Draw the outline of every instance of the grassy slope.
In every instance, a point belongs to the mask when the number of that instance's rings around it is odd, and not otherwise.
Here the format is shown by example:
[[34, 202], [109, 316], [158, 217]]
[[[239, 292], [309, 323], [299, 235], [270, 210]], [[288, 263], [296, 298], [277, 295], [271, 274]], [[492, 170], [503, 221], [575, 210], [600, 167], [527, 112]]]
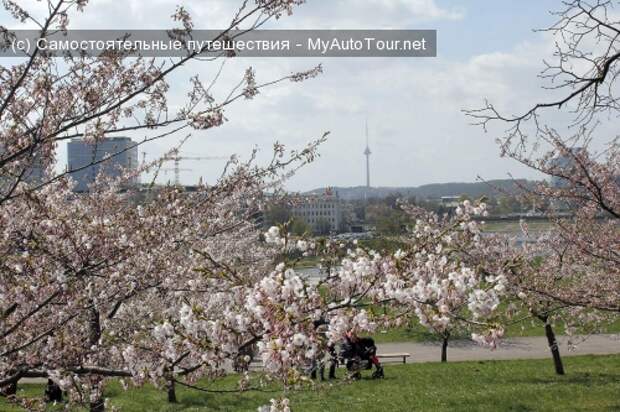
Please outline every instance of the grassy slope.
[[[521, 228], [520, 224], [518, 220], [515, 221], [501, 222], [494, 221], [486, 222], [483, 229], [486, 232], [508, 233], [511, 234], [521, 234]], [[527, 225], [530, 233], [536, 233], [545, 231], [549, 229], [553, 226], [553, 223], [548, 221], [530, 220], [528, 222], [526, 218]]]
[[[373, 337], [377, 343], [404, 342], [410, 341], [417, 342], [426, 342], [438, 340], [437, 336], [431, 333], [424, 327], [417, 323], [413, 323], [411, 326], [391, 329], [377, 332]], [[529, 319], [509, 326], [506, 331], [506, 338], [530, 336], [545, 336], [544, 327], [541, 321]], [[620, 333], [620, 316], [613, 323], [601, 328], [600, 333]], [[462, 333], [462, 335], [452, 337], [455, 339], [469, 339], [469, 333]], [[563, 335], [563, 327], [557, 326], [555, 332], [559, 335]]]
[[[565, 358], [568, 375], [560, 377], [554, 375], [550, 360], [535, 360], [472, 362], [396, 365], [386, 367], [386, 379], [379, 381], [367, 379], [351, 384], [344, 384], [339, 381], [336, 385], [318, 390], [297, 391], [289, 395], [294, 411], [416, 411], [605, 411], [620, 410], [620, 356], [585, 356]], [[165, 394], [150, 387], [124, 392], [115, 384], [110, 386], [105, 396], [111, 397], [113, 405], [119, 406], [126, 411], [255, 411], [258, 405], [267, 403], [270, 398], [277, 396], [279, 392], [255, 392], [240, 394], [208, 394], [179, 388], [178, 396], [181, 403], [177, 406], [171, 406], [165, 403]], [[235, 377], [231, 376], [209, 387], [234, 388]], [[22, 385], [25, 391], [34, 395], [41, 392], [41, 385]], [[18, 411], [19, 409], [10, 408], [0, 400], [0, 411]]]

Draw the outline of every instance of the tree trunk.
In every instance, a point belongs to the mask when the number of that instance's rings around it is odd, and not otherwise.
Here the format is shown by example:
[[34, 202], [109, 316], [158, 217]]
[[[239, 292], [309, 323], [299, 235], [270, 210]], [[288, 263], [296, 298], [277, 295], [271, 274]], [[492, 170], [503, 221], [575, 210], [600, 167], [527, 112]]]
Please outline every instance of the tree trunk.
[[545, 331], [548, 342], [553, 358], [556, 374], [560, 375], [564, 375], [565, 373], [562, 362], [561, 355], [560, 357], [559, 347], [552, 327], [549, 323], [545, 323]]
[[562, 360], [560, 355], [559, 348], [553, 329], [551, 325], [548, 321], [548, 315], [538, 316], [538, 317], [545, 325], [545, 332], [550, 350], [553, 358], [556, 374], [560, 375], [564, 375], [565, 373], [563, 366]]
[[[91, 346], [98, 345], [101, 334], [100, 314], [98, 310], [93, 306], [90, 310], [88, 319], [89, 325], [89, 343]], [[104, 400], [102, 396], [98, 396], [97, 399], [90, 402], [89, 412], [105, 412], [105, 405]], [[98, 393], [101, 388], [97, 388]], [[98, 384], [102, 384], [100, 381]]]
[[449, 335], [444, 335], [446, 336], [443, 336], [442, 346], [441, 357], [441, 362], [447, 362], [447, 352], [449, 337]]
[[177, 403], [177, 400], [175, 388], [175, 383], [173, 378], [170, 378], [167, 383], [167, 394], [168, 402], [171, 403]]
[[98, 399], [92, 402], [90, 402], [89, 408], [89, 412], [105, 412], [105, 406], [104, 401], [102, 398], [98, 398]]
[[0, 394], [7, 397], [11, 396], [16, 395], [17, 389], [17, 381], [14, 381], [1, 388], [0, 389]]
[[90, 309], [89, 316], [89, 341], [90, 345], [97, 345], [99, 340], [101, 336], [100, 317], [99, 311], [94, 307]]
[[167, 398], [169, 403], [177, 403], [177, 399], [176, 395], [174, 371], [173, 370], [174, 366], [170, 367], [166, 367], [164, 370], [164, 378], [166, 381], [166, 385], [165, 385], [167, 393]]

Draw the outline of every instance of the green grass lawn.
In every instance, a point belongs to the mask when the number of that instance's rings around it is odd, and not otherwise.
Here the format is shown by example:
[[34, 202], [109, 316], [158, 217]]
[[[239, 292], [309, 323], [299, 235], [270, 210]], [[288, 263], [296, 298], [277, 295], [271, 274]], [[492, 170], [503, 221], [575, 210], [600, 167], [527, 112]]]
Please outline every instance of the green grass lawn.
[[[513, 221], [493, 221], [485, 222], [483, 229], [485, 232], [506, 233], [516, 234], [521, 233], [521, 227], [518, 219]], [[537, 233], [546, 231], [553, 227], [553, 222], [542, 220], [529, 220], [525, 219], [530, 233]]]
[[304, 257], [298, 261], [295, 265], [295, 269], [301, 269], [316, 268], [320, 263], [320, 258], [316, 256], [306, 256], [308, 257]]
[[[406, 342], [422, 342], [437, 341], [439, 338], [417, 322], [412, 322], [411, 325], [385, 330], [380, 330], [375, 333], [373, 337], [377, 343]], [[506, 329], [505, 338], [532, 336], [545, 336], [543, 323], [536, 319], [529, 319], [509, 325]], [[597, 332], [602, 333], [620, 333], [620, 317], [616, 317], [615, 321], [609, 323], [601, 326]], [[464, 331], [460, 335], [452, 336], [452, 339], [469, 339], [470, 334]], [[555, 329], [557, 335], [562, 335], [564, 332], [562, 325], [558, 324]], [[578, 331], [578, 333], [583, 334], [591, 333], [591, 331]], [[515, 318], [520, 318], [520, 316], [515, 316]]]
[[[533, 360], [435, 363], [386, 366], [386, 379], [377, 381], [369, 379], [366, 371], [364, 380], [348, 384], [338, 380], [333, 386], [325, 385], [319, 388], [289, 392], [293, 411], [386, 411], [620, 411], [620, 356], [582, 356], [565, 358], [566, 376], [555, 376], [550, 360]], [[180, 388], [177, 392], [180, 404], [167, 405], [164, 392], [149, 387], [123, 392], [117, 384], [111, 384], [105, 395], [111, 398], [112, 404], [128, 411], [255, 411], [258, 406], [266, 403], [281, 392], [248, 392], [240, 394], [211, 394]], [[210, 389], [235, 387], [235, 376], [230, 376], [217, 382], [209, 384]], [[42, 385], [21, 385], [20, 393], [33, 396], [41, 393]], [[20, 410], [0, 401], [0, 410], [8, 412]]]

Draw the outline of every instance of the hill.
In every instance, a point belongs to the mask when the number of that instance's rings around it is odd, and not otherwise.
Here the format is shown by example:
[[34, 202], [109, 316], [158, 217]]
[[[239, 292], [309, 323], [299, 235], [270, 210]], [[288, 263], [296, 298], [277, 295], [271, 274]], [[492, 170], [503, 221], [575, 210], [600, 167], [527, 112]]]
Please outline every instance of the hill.
[[[519, 184], [527, 186], [532, 186], [535, 182], [522, 179], [516, 180], [506, 179], [482, 182], [466, 183], [460, 182], [429, 184], [416, 187], [376, 187], [366, 188], [365, 186], [349, 187], [332, 187], [331, 190], [336, 190], [341, 198], [345, 200], [357, 200], [367, 198], [385, 198], [391, 195], [395, 195], [406, 198], [415, 197], [419, 199], [435, 199], [445, 196], [456, 196], [465, 195], [471, 198], [478, 198], [484, 196], [495, 197], [503, 193], [515, 194], [520, 191]], [[304, 194], [320, 194], [325, 192], [327, 188], [318, 188], [307, 192]]]

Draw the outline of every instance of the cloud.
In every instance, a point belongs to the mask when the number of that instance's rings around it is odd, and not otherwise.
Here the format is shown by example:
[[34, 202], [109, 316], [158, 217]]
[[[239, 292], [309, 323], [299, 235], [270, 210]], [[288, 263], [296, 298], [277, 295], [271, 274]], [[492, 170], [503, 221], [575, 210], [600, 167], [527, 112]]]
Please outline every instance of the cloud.
[[[508, 44], [486, 53], [448, 53], [432, 59], [310, 59], [233, 59], [228, 61], [215, 89], [216, 96], [223, 97], [241, 79], [246, 68], [251, 65], [256, 71], [257, 81], [264, 82], [323, 63], [325, 74], [302, 84], [286, 82], [264, 90], [252, 101], [241, 101], [226, 109], [227, 123], [219, 129], [196, 132], [183, 151], [196, 155], [246, 155], [255, 147], [261, 147], [261, 158], [266, 158], [274, 141], [278, 140], [295, 149], [326, 131], [331, 131], [330, 139], [321, 149], [321, 156], [317, 162], [303, 169], [289, 183], [288, 188], [302, 190], [328, 185], [356, 185], [364, 183], [364, 122], [368, 119], [370, 132], [372, 180], [375, 185], [404, 186], [446, 181], [474, 181], [478, 174], [488, 179], [506, 177], [509, 171], [519, 177], [535, 175], [505, 159], [499, 159], [493, 133], [485, 135], [480, 128], [470, 126], [460, 109], [480, 107], [487, 98], [501, 108], [516, 113], [549, 95], [541, 90], [535, 76], [542, 67], [541, 60], [551, 54], [553, 41], [541, 34], [515, 45]], [[467, 14], [464, 8], [444, 6], [449, 2], [436, 0], [333, 0], [328, 2], [313, 0], [270, 27], [285, 28], [416, 28], [439, 24], [472, 27], [481, 42], [489, 35], [474, 16]], [[82, 27], [111, 28], [144, 28], [169, 27], [174, 4], [166, 0], [156, 0], [149, 3], [148, 13], [141, 11], [145, 2], [137, 0], [122, 2], [107, 0], [90, 3], [85, 15], [74, 19]], [[230, 19], [237, 1], [181, 1], [194, 15], [197, 28], [221, 27]], [[198, 73], [206, 83], [215, 76], [219, 63], [195, 62], [172, 77], [171, 102], [177, 105], [186, 95], [189, 76]], [[195, 171], [182, 174], [185, 183], [196, 182], [200, 174], [212, 182], [218, 174], [220, 163], [182, 165]], [[145, 148], [152, 159], [177, 142], [176, 138], [150, 144]], [[451, 50], [462, 46], [457, 39]]]
[[368, 3], [380, 8], [385, 8], [393, 12], [406, 12], [415, 18], [430, 20], [437, 20], [441, 19], [452, 20], [460, 20], [465, 16], [465, 12], [463, 8], [444, 8], [439, 6], [435, 0], [370, 0]]
[[[451, 21], [463, 19], [465, 15], [465, 9], [461, 7], [443, 7], [435, 0], [333, 0], [329, 2], [314, 0], [308, 0], [305, 4], [296, 8], [293, 15], [267, 24], [264, 28], [347, 29], [391, 28], [413, 28], [417, 25], [442, 21]], [[167, 28], [172, 24], [170, 16], [174, 11], [177, 3], [182, 4], [192, 15], [196, 28], [201, 29], [221, 28], [227, 26], [242, 2], [227, 0], [185, 0], [174, 3], [168, 0], [127, 0], [123, 1], [111, 0], [102, 0], [88, 4], [81, 18], [75, 20], [76, 28], [116, 28], [120, 29], [131, 28]]]
[[306, 29], [383, 29], [394, 28], [405, 29], [441, 21], [451, 21], [463, 19], [466, 14], [464, 8], [445, 8], [440, 6], [436, 0], [332, 0], [326, 8], [326, 2], [320, 2], [313, 0], [303, 5], [293, 16], [278, 23], [278, 27]]

